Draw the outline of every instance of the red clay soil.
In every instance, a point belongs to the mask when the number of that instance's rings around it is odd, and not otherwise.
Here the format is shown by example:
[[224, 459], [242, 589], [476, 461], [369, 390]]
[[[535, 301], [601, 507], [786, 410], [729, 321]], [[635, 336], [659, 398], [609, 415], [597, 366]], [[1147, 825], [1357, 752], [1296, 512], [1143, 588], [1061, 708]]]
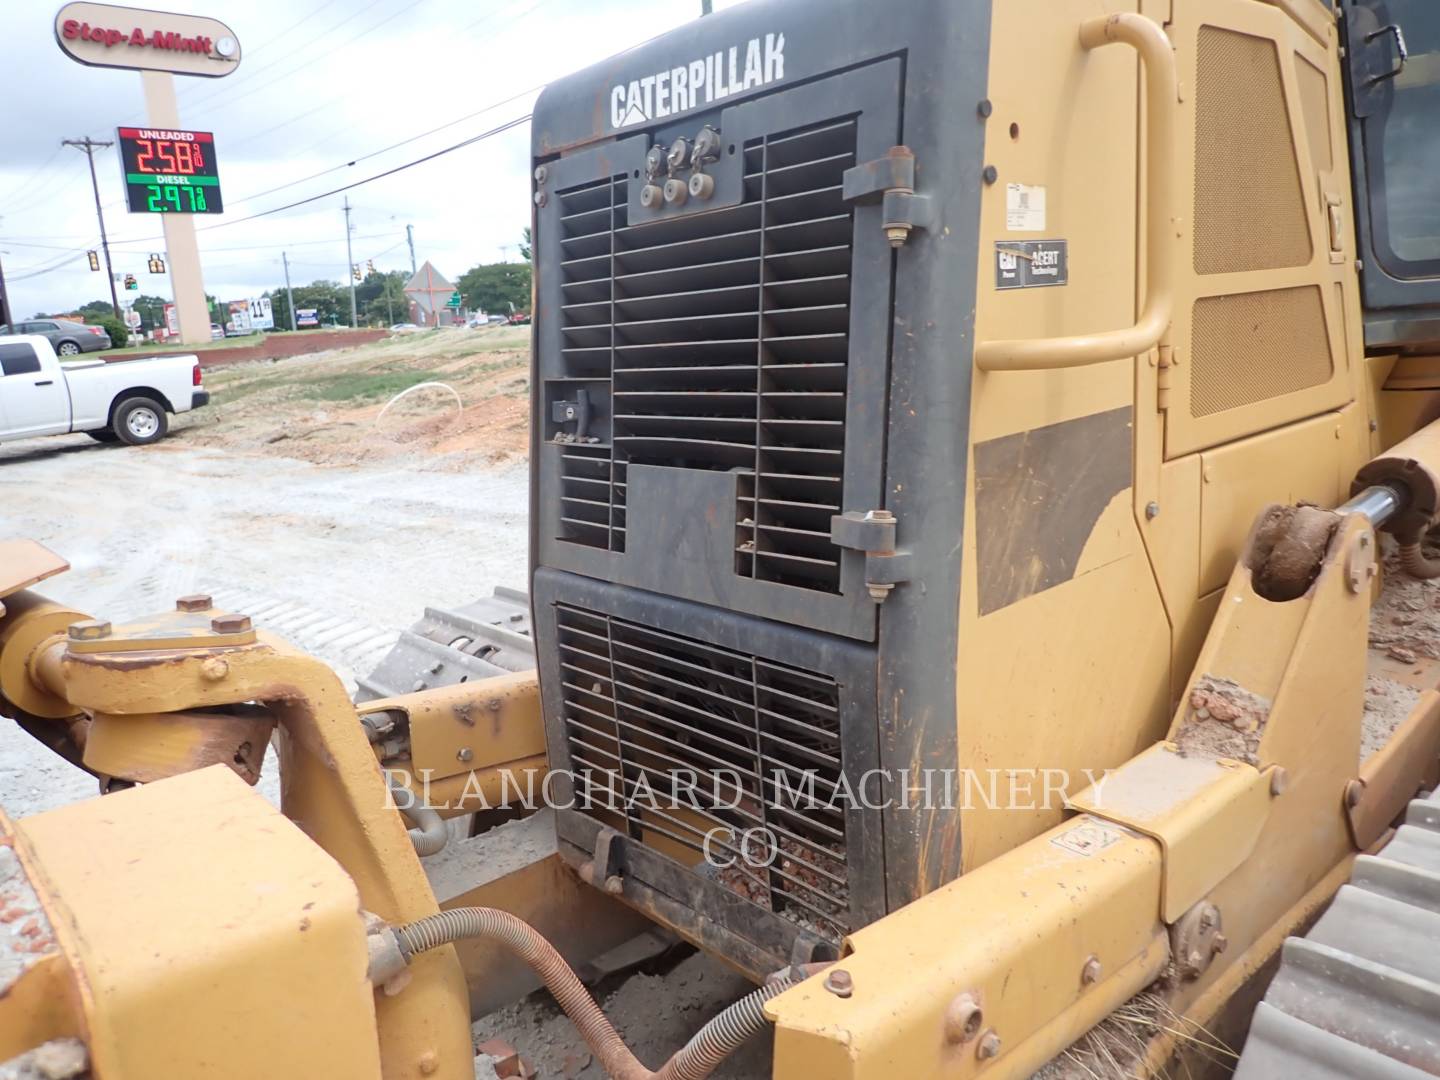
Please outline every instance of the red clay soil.
[[[261, 343], [254, 345], [192, 350], [199, 359], [203, 371], [239, 363], [263, 359], [277, 359], [320, 352], [332, 349], [356, 346], [380, 340], [387, 336], [388, 330], [370, 330], [315, 331], [302, 334], [279, 337], [267, 335]], [[108, 361], [134, 359], [136, 355], [113, 354], [103, 357]]]

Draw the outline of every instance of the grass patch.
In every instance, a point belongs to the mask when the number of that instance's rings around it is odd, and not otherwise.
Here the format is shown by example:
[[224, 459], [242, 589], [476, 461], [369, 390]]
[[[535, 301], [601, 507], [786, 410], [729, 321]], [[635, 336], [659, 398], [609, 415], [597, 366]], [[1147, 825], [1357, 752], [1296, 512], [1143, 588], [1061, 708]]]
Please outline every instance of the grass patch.
[[322, 376], [297, 382], [301, 387], [302, 396], [314, 400], [330, 402], [340, 402], [390, 397], [415, 385], [429, 381], [443, 381], [443, 377], [429, 371], [403, 370], [404, 371], [354, 372]]

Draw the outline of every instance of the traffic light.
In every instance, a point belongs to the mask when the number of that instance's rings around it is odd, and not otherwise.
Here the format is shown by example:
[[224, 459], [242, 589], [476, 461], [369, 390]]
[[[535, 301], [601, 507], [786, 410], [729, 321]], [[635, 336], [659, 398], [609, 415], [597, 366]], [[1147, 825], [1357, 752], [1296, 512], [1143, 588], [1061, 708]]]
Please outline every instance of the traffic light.
[[361, 273], [359, 264], [352, 264], [352, 273], [353, 279], [357, 282], [361, 282], [363, 278]]
[[99, 271], [100, 268], [98, 255], [96, 251], [90, 249], [87, 254], [89, 265], [91, 271]]
[[152, 253], [149, 257], [147, 265], [150, 273], [155, 274], [161, 274], [165, 273], [165, 264], [163, 258], [156, 254]]
[[375, 270], [373, 259], [368, 259], [366, 265], [367, 270], [367, 274], [373, 274]]
[[126, 290], [138, 290], [138, 283], [134, 273], [125, 273], [123, 280], [123, 285]]

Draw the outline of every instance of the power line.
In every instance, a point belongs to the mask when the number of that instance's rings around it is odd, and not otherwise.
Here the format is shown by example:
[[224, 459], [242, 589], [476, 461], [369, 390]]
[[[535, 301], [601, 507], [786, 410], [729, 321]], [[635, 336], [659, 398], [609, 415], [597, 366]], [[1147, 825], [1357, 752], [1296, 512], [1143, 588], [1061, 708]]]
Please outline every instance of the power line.
[[353, 166], [361, 162], [384, 154], [501, 107], [543, 89], [547, 84], [542, 82], [502, 100], [490, 104], [478, 110], [382, 148], [356, 157], [343, 163], [257, 193], [234, 200], [235, 204], [251, 201], [265, 196]]
[[[259, 91], [292, 76], [299, 67], [260, 84], [243, 88], [233, 96], [228, 96], [229, 88], [224, 88], [218, 93], [188, 104], [193, 106], [224, 97], [226, 105], [231, 105]], [[329, 48], [331, 55], [350, 45], [418, 6], [423, 0], [411, 0], [407, 4], [354, 36]], [[292, 56], [308, 47], [308, 43], [302, 43], [298, 48], [278, 57], [268, 65], [255, 70], [255, 74], [273, 67], [283, 59]], [[376, 6], [382, 0], [373, 1], [349, 17], [348, 21], [352, 21], [361, 14]]]
[[[196, 231], [208, 231], [235, 225], [276, 214], [332, 196], [396, 174], [510, 130], [530, 120], [532, 114], [526, 114], [440, 150], [366, 178], [280, 206], [228, 221], [219, 222]], [[140, 238], [140, 242], [162, 239], [158, 237]], [[138, 242], [132, 239], [122, 242], [129, 243]]]

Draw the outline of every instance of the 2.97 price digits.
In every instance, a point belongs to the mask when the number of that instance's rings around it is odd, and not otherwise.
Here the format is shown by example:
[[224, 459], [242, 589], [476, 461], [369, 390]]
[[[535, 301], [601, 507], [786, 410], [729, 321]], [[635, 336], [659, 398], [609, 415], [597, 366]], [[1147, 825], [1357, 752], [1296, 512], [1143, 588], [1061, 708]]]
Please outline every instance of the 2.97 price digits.
[[135, 144], [139, 152], [136, 159], [136, 167], [139, 172], [148, 174], [193, 175], [197, 169], [204, 169], [205, 163], [201, 146], [195, 143], [161, 140], [138, 139]]
[[202, 213], [207, 211], [204, 188], [178, 185], [164, 185], [148, 184], [146, 188], [148, 195], [148, 209], [152, 212], [179, 212]]

